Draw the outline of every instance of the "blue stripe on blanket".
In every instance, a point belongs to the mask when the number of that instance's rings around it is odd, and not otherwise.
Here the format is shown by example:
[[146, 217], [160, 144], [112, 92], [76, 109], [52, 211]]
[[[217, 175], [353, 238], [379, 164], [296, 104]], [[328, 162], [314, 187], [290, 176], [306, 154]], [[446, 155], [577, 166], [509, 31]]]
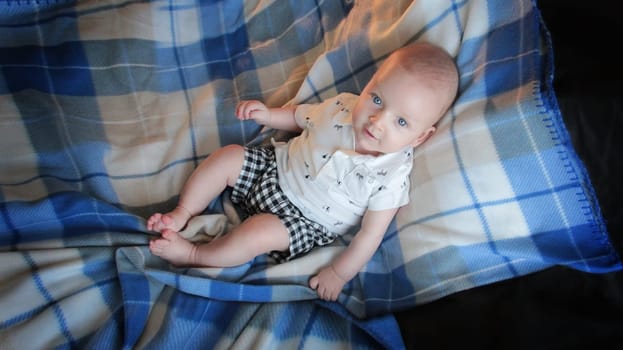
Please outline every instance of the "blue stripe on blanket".
[[[31, 46], [0, 49], [0, 64], [6, 80], [6, 90], [0, 92], [4, 93], [11, 92], [17, 92], [27, 89], [35, 89], [39, 91], [56, 94], [82, 96], [95, 94], [90, 74], [88, 69], [89, 65], [82, 43], [78, 42], [69, 42], [58, 45], [48, 46]], [[71, 64], [67, 67], [67, 57], [71, 57]]]
[[0, 237], [0, 246], [10, 246], [51, 239], [65, 239], [68, 245], [72, 238], [88, 235], [94, 235], [106, 232], [118, 232], [137, 233], [142, 232], [142, 225], [137, 221], [137, 217], [122, 210], [110, 204], [85, 195], [78, 192], [73, 191], [50, 194], [46, 199], [32, 202], [15, 201], [0, 203], [1, 212], [6, 219], [2, 221], [0, 228], [3, 233]]
[[75, 340], [67, 324], [67, 317], [72, 316], [70, 315], [65, 316], [64, 311], [55, 302], [55, 300], [50, 291], [45, 287], [37, 270], [38, 266], [28, 253], [24, 253], [24, 257], [32, 269], [32, 277], [39, 292], [45, 299], [46, 302], [51, 304], [56, 321], [60, 328], [60, 332], [64, 338], [66, 343], [71, 347], [75, 346]]

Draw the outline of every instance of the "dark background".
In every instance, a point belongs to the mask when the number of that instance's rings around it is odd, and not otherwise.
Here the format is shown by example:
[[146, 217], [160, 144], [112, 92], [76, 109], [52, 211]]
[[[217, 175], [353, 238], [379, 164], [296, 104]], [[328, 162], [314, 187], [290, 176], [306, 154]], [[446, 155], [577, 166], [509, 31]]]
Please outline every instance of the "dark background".
[[[407, 349], [448, 349], [463, 348], [486, 349], [597, 349], [602, 347], [610, 349], [623, 349], [623, 272], [604, 274], [589, 274], [563, 267], [554, 267], [544, 271], [454, 294], [434, 302], [396, 313]], [[619, 52], [623, 47], [623, 6], [616, 1], [540, 0], [536, 3], [551, 35], [554, 51], [554, 87], [561, 112], [576, 151], [585, 164], [594, 187], [612, 240], [620, 256], [623, 256], [623, 153], [623, 90], [623, 59]]]

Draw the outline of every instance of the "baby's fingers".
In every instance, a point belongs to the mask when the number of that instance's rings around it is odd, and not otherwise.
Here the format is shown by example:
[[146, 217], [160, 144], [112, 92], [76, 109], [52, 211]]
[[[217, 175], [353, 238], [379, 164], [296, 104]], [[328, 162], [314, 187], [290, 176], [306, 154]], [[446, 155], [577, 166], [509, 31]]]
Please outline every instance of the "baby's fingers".
[[309, 284], [310, 288], [316, 290], [319, 284], [319, 281], [318, 276], [314, 276], [310, 279]]
[[246, 110], [248, 105], [248, 101], [242, 101], [237, 105], [236, 110], [236, 116], [240, 119], [248, 119], [248, 115], [246, 115]]
[[252, 113], [253, 112], [262, 108], [264, 106], [258, 101], [243, 101], [238, 104], [236, 112], [237, 117], [244, 120], [251, 119], [253, 118]]

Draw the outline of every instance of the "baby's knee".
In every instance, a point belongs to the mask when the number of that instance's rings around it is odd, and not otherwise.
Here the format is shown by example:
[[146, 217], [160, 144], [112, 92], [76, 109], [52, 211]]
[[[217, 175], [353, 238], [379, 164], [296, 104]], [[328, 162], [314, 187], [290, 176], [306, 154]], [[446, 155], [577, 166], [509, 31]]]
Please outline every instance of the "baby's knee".
[[236, 176], [240, 173], [240, 169], [244, 161], [245, 155], [245, 149], [243, 146], [236, 144], [231, 144], [225, 146], [221, 149], [223, 153], [224, 158], [227, 159], [231, 167], [235, 168]]
[[244, 147], [238, 144], [228, 144], [230, 145], [223, 146], [219, 151], [229, 156], [243, 156], [245, 151], [244, 152]]

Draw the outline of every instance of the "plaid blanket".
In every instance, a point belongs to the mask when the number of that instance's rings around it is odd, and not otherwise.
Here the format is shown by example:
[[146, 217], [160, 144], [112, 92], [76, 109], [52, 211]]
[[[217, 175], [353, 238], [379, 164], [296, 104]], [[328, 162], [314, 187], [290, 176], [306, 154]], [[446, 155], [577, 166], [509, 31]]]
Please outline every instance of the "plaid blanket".
[[[399, 348], [404, 347], [392, 312], [425, 303], [455, 292], [561, 265], [597, 274], [623, 268], [610, 243], [589, 178], [571, 146], [551, 86], [553, 70], [548, 34], [530, 0], [431, 0], [382, 2], [366, 0], [282, 1], [170, 1], [159, 0], [59, 1], [7, 1], [0, 4], [0, 222], [0, 348], [269, 348]], [[462, 76], [459, 99], [440, 124], [438, 133], [416, 152], [410, 203], [401, 209], [376, 254], [362, 272], [347, 284], [337, 303], [321, 302], [307, 285], [308, 278], [343, 249], [352, 235], [286, 264], [276, 265], [264, 255], [238, 267], [225, 269], [179, 269], [150, 254], [146, 243], [155, 236], [145, 229], [145, 218], [155, 211], [170, 211], [185, 180], [200, 161], [221, 145], [259, 143], [276, 134], [251, 122], [239, 122], [232, 113], [240, 99], [260, 99], [272, 106], [304, 102], [316, 102], [340, 92], [360, 92], [377, 67], [392, 50], [419, 39], [441, 44], [455, 57]], [[236, 223], [225, 194], [205, 211], [207, 222], [224, 212], [230, 225]]]

